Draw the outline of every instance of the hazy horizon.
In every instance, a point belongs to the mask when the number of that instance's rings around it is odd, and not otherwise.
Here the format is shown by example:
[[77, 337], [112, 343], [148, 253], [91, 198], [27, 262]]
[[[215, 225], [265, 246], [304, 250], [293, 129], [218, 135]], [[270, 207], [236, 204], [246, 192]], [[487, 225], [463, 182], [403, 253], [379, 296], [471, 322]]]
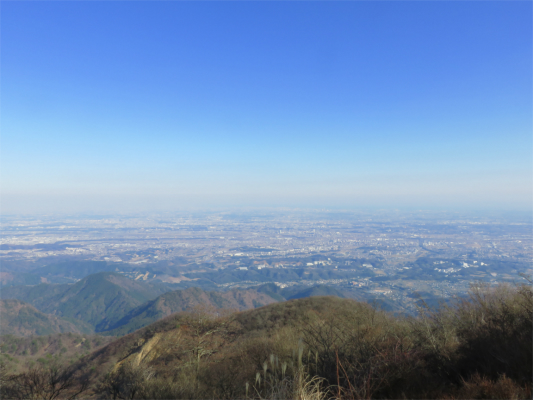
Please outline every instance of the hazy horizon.
[[214, 2], [6, 2], [2, 4], [1, 27], [2, 40], [1, 203], [1, 214], [151, 212], [207, 208], [287, 208], [479, 210], [512, 210], [530, 213], [533, 195], [532, 84], [532, 2]]

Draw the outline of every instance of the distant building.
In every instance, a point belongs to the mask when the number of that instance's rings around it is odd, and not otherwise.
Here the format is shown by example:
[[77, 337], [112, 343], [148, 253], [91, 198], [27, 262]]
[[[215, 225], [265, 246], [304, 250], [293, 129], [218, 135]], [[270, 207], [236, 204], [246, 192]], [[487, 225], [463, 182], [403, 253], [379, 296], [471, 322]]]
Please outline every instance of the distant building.
[[374, 289], [373, 291], [374, 293], [383, 294], [388, 294], [392, 293], [392, 290], [390, 289], [385, 289], [377, 288], [379, 289]]

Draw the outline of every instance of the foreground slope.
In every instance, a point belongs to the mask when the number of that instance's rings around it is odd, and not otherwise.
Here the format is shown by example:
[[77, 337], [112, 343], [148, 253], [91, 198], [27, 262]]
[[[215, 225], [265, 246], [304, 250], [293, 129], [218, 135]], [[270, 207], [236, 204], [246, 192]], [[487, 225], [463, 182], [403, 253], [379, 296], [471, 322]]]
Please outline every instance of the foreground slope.
[[196, 312], [175, 314], [121, 338], [82, 359], [75, 367], [82, 371], [92, 371], [92, 391], [87, 394], [99, 398], [121, 396], [127, 398], [243, 398], [247, 397], [276, 398], [303, 397], [306, 390], [320, 392], [322, 397], [352, 398], [531, 398], [533, 311], [533, 292], [531, 287], [523, 285], [518, 287], [474, 288], [469, 299], [460, 299], [441, 310], [426, 310], [417, 318], [398, 317], [361, 302], [333, 297], [312, 297], [273, 304], [219, 318], [217, 313]]
[[80, 363], [79, 368], [95, 370], [101, 379], [105, 372], [115, 369], [126, 362], [131, 362], [144, 368], [155, 368], [163, 374], [165, 369], [173, 371], [184, 363], [190, 363], [190, 357], [194, 355], [195, 349], [200, 340], [206, 347], [214, 347], [207, 352], [212, 356], [231, 359], [242, 352], [257, 353], [253, 358], [258, 357], [256, 361], [250, 361], [249, 367], [255, 370], [270, 355], [268, 348], [275, 341], [281, 339], [280, 350], [291, 352], [298, 347], [299, 336], [293, 333], [314, 318], [321, 316], [325, 318], [329, 315], [351, 316], [368, 313], [372, 308], [364, 303], [359, 303], [353, 300], [333, 297], [312, 297], [279, 303], [274, 303], [256, 309], [235, 313], [228, 317], [219, 318], [212, 314], [196, 313], [177, 313], [120, 338], [83, 359]]

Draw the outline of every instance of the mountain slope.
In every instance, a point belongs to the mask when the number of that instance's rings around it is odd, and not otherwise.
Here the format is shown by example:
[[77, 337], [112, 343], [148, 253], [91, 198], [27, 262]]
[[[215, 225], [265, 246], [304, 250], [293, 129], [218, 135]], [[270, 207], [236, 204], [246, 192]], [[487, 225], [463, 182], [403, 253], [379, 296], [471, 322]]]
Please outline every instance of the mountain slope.
[[93, 274], [100, 272], [109, 272], [114, 271], [115, 267], [106, 263], [105, 261], [68, 261], [49, 265], [33, 270], [32, 273], [46, 279], [49, 283], [69, 283]]
[[42, 313], [32, 306], [19, 300], [9, 299], [11, 300], [0, 300], [0, 335], [5, 335], [9, 334], [19, 336], [46, 335], [57, 333], [69, 332], [80, 333], [84, 330], [72, 323], [64, 320], [55, 316]]
[[[195, 361], [191, 362], [190, 353], [201, 343], [213, 354], [202, 359], [202, 375], [212, 386], [225, 385], [229, 382], [236, 387], [245, 387], [246, 381], [253, 382], [257, 370], [261, 370], [264, 362], [274, 357], [279, 357], [279, 364], [288, 363], [287, 374], [296, 363], [295, 352], [300, 344], [300, 330], [311, 322], [335, 316], [345, 321], [355, 321], [357, 316], [364, 317], [372, 310], [369, 305], [348, 299], [332, 297], [314, 297], [277, 303], [219, 318], [212, 315], [177, 313], [127, 335], [121, 337], [103, 348], [86, 356], [74, 367], [94, 371], [95, 382], [110, 371], [117, 371], [121, 365], [127, 364], [156, 372], [160, 378], [179, 379], [186, 385], [194, 381], [195, 373], [187, 369], [196, 368]], [[164, 398], [191, 398], [190, 393], [173, 393]], [[245, 393], [235, 393], [227, 398], [243, 398]], [[175, 370], [183, 372], [176, 376]]]
[[0, 299], [17, 299], [30, 304], [40, 310], [41, 305], [48, 303], [55, 297], [63, 293], [69, 289], [71, 285], [67, 284], [47, 284], [44, 283], [33, 286], [14, 286], [3, 288], [0, 292]]
[[132, 309], [147, 301], [151, 300], [168, 290], [165, 286], [135, 281], [116, 273], [106, 272], [100, 272], [86, 277], [74, 284], [48, 285], [44, 284], [33, 287], [26, 287], [10, 288], [2, 293], [3, 298], [11, 296], [20, 300], [29, 302], [41, 312], [53, 314], [62, 317], [85, 322], [91, 325], [96, 332], [107, 330], [110, 326], [123, 317]]
[[189, 310], [199, 305], [221, 309], [245, 310], [262, 306], [276, 302], [277, 300], [263, 293], [260, 293], [254, 290], [233, 290], [226, 292], [212, 292], [204, 291], [198, 288], [190, 288], [183, 290], [179, 290], [165, 293], [157, 298], [132, 310], [123, 318], [110, 327], [109, 334], [118, 335], [129, 333], [135, 330], [152, 323], [162, 318], [177, 312]]
[[[316, 397], [327, 398], [339, 392], [358, 398], [531, 398], [532, 351], [531, 340], [533, 324], [531, 309], [533, 293], [529, 284], [513, 288], [504, 285], [494, 288], [474, 288], [468, 297], [445, 308], [407, 320], [361, 302], [331, 296], [296, 299], [228, 315], [209, 310], [177, 313], [120, 338], [69, 364], [69, 371], [79, 371], [82, 382], [89, 382], [89, 390], [83, 394], [85, 398], [106, 398], [113, 394], [118, 398], [174, 399], [183, 398], [199, 399], [210, 398], [228, 399], [249, 397], [250, 386], [260, 398], [301, 398], [310, 393]], [[3, 357], [11, 361], [4, 349], [16, 354], [15, 344], [10, 338], [4, 345], [0, 342]], [[33, 346], [34, 340], [27, 340], [21, 350], [29, 349], [39, 358], [37, 346]], [[21, 382], [16, 376], [5, 380], [6, 384]], [[438, 335], [444, 320], [447, 335]], [[63, 351], [58, 343], [54, 352]], [[206, 295], [198, 291], [196, 297]]]
[[325, 285], [318, 285], [312, 287], [296, 291], [298, 292], [292, 293], [290, 291], [284, 290], [282, 293], [286, 296], [287, 300], [318, 296], [334, 296], [342, 298], [346, 297], [340, 292], [340, 291], [332, 287]]
[[22, 337], [9, 334], [7, 335], [0, 335], [0, 347], [1, 361], [10, 373], [22, 372], [28, 369], [28, 365], [42, 364], [46, 360], [53, 360], [56, 364], [70, 364], [74, 359], [78, 359], [90, 352], [98, 349], [111, 342], [113, 338], [99, 335], [83, 334], [70, 332], [66, 333], [58, 333], [36, 336]]
[[26, 272], [7, 271], [3, 270], [5, 271], [0, 271], [0, 287], [4, 288], [5, 287], [20, 285], [36, 285], [40, 283], [41, 279], [38, 275]]
[[295, 286], [281, 288], [273, 283], [267, 283], [254, 288], [260, 292], [266, 294], [275, 299], [281, 301], [317, 296], [334, 296], [342, 298], [347, 297], [340, 291], [333, 287], [325, 285], [316, 285], [311, 287]]
[[142, 282], [135, 281], [118, 274], [104, 272], [91, 275], [74, 284], [64, 293], [56, 298], [56, 303], [43, 307], [44, 310], [54, 311], [59, 315], [84, 321], [94, 326], [96, 332], [105, 330], [117, 320], [121, 318], [133, 308], [159, 295], [167, 289]]

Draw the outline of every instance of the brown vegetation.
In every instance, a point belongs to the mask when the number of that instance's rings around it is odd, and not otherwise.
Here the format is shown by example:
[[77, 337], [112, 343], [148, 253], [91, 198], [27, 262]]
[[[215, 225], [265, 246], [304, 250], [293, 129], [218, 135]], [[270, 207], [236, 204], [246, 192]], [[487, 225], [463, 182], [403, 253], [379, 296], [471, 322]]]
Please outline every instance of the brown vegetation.
[[0, 335], [13, 335], [22, 336], [43, 335], [55, 333], [70, 332], [82, 333], [75, 324], [50, 314], [46, 314], [39, 311], [31, 305], [15, 299], [9, 299], [5, 300], [0, 300], [0, 319], [2, 322], [0, 326]]
[[19, 337], [11, 335], [5, 335], [0, 337], [0, 365], [4, 365], [12, 374], [22, 372], [37, 366], [41, 366], [45, 367], [52, 364], [70, 365], [77, 361], [82, 357], [99, 348], [111, 342], [113, 338], [104, 336], [92, 335], [82, 335], [68, 332], [70, 333], [56, 334], [45, 336]]
[[[331, 297], [316, 297], [273, 304], [254, 310], [223, 315], [217, 310], [202, 310], [174, 315], [119, 339], [83, 358], [72, 367], [79, 374], [77, 379], [91, 379], [89, 390], [83, 395], [95, 398], [125, 399], [234, 398], [273, 399], [293, 398], [298, 399], [416, 399], [439, 398], [514, 399], [531, 398], [533, 314], [533, 293], [530, 286], [502, 287], [474, 286], [468, 299], [460, 299], [437, 310], [422, 307], [418, 318], [396, 317], [363, 303]], [[14, 377], [6, 377], [2, 397], [9, 395]], [[68, 398], [61, 394], [56, 398]]]
[[88, 377], [83, 374], [79, 369], [65, 367], [53, 364], [47, 367], [41, 367], [32, 368], [22, 373], [9, 376], [3, 379], [1, 390], [2, 398], [8, 399], [43, 400], [66, 399], [75, 399], [87, 389], [89, 384]]

